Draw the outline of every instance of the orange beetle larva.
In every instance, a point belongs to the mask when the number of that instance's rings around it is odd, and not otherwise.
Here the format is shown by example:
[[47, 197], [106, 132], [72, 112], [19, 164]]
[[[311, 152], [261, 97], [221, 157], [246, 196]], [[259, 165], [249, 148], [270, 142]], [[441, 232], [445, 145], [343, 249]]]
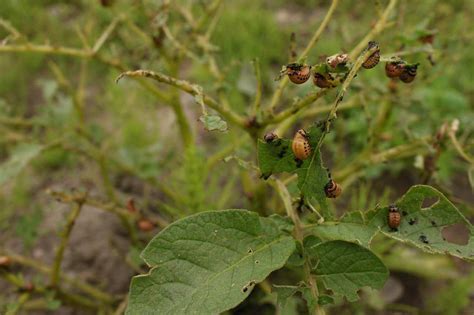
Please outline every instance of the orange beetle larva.
[[342, 189], [341, 185], [337, 184], [335, 181], [330, 178], [329, 182], [326, 184], [324, 188], [325, 192], [327, 198], [336, 198], [342, 193]]
[[302, 160], [304, 160], [308, 158], [311, 153], [311, 148], [310, 144], [308, 140], [308, 136], [304, 130], [300, 128], [296, 133], [293, 139], [292, 146], [292, 148], [293, 152], [297, 159]]
[[388, 219], [388, 224], [391, 229], [397, 229], [400, 224], [401, 220], [401, 215], [398, 209], [395, 205], [394, 206], [393, 204], [389, 206]]
[[369, 43], [369, 48], [376, 47], [377, 47], [375, 51], [366, 59], [362, 65], [365, 69], [370, 69], [374, 67], [379, 63], [380, 59], [380, 50], [377, 43], [372, 41], [370, 42]]
[[296, 84], [300, 84], [304, 83], [310, 78], [311, 72], [311, 68], [310, 66], [294, 63], [286, 65], [286, 72], [290, 81]]

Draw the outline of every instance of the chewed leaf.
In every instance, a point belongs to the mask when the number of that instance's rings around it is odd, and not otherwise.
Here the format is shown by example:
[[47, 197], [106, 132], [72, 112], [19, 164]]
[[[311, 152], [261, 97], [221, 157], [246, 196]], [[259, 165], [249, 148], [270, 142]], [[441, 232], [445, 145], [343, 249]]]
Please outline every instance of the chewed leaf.
[[286, 139], [276, 139], [273, 141], [268, 143], [260, 140], [258, 142], [258, 160], [260, 169], [263, 177], [266, 178], [275, 173], [288, 172], [294, 171], [297, 167], [297, 163], [294, 155], [291, 148], [291, 141]]
[[263, 280], [273, 271], [282, 267], [295, 248], [295, 241], [287, 231], [288, 225], [280, 220], [259, 217], [256, 213], [243, 210], [226, 210], [200, 213], [177, 221], [167, 227], [150, 242], [142, 253], [142, 257], [151, 268], [150, 274], [134, 277], [131, 284], [127, 314], [217, 314], [236, 306], [249, 295], [255, 285]]
[[324, 283], [327, 289], [331, 290], [338, 295], [345, 296], [348, 300], [352, 302], [358, 299], [357, 291], [366, 286], [376, 289], [380, 289], [384, 284], [388, 277], [388, 270], [379, 258], [369, 250], [356, 244], [343, 241], [328, 241], [315, 246], [309, 247], [306, 251], [312, 262], [313, 267], [313, 271]]
[[228, 127], [227, 122], [217, 115], [201, 115], [199, 119], [204, 125], [206, 130], [211, 131], [217, 130], [223, 132], [228, 130]]
[[[397, 240], [410, 243], [428, 252], [435, 253], [446, 253], [463, 259], [474, 260], [474, 229], [472, 225], [450, 201], [441, 193], [435, 189], [429, 186], [420, 185], [411, 187], [410, 189], [396, 204], [402, 216], [400, 225], [396, 231], [392, 231], [387, 224], [388, 208], [386, 207], [367, 213], [367, 218], [369, 221], [369, 225], [380, 229], [386, 235]], [[466, 228], [468, 236], [467, 244], [458, 244], [452, 243], [444, 239], [443, 234], [443, 229], [455, 224], [461, 224]], [[429, 205], [423, 204], [427, 202], [431, 203]]]
[[[330, 213], [328, 210], [328, 205], [324, 189], [325, 185], [327, 184], [329, 179], [327, 170], [323, 166], [323, 164], [320, 151], [313, 149], [311, 156], [299, 167], [295, 171], [298, 176], [298, 186], [302, 194], [308, 199], [316, 199], [320, 206], [324, 216], [327, 220]], [[309, 140], [311, 148], [317, 148], [319, 142], [322, 136], [322, 130], [320, 125], [315, 124], [308, 130]]]
[[327, 221], [316, 225], [309, 230], [320, 238], [327, 240], [342, 240], [350, 242], [355, 242], [365, 247], [369, 246], [372, 239], [379, 230], [375, 227], [367, 225], [367, 223], [362, 212], [359, 211], [347, 212], [338, 222], [329, 222]]

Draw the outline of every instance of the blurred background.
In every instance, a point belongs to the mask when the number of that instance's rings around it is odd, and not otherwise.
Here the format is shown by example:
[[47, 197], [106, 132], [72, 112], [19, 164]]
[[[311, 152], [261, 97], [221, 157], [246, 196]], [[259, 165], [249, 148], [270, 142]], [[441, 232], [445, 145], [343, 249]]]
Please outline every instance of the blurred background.
[[[1, 0], [0, 5], [0, 213], [0, 253], [13, 259], [0, 281], [0, 313], [41, 314], [107, 314], [120, 311], [120, 302], [128, 291], [131, 276], [147, 270], [138, 256], [148, 241], [170, 222], [197, 212], [214, 209], [244, 208], [268, 215], [285, 211], [275, 192], [260, 177], [256, 164], [256, 139], [275, 129], [280, 137], [292, 138], [295, 131], [325, 117], [335, 97], [335, 90], [291, 117], [274, 124], [260, 124], [259, 119], [266, 113], [278, 83], [274, 80], [282, 66], [292, 61], [290, 55], [291, 33], [295, 33], [295, 52], [300, 54], [323, 19], [331, 1], [235, 0], [231, 1], [199, 0], [156, 1], [146, 0]], [[413, 184], [430, 184], [444, 193], [472, 223], [474, 215], [474, 36], [473, 1], [397, 1], [385, 28], [375, 36], [384, 57], [400, 56], [409, 63], [420, 63], [414, 83], [393, 82], [385, 76], [383, 62], [372, 70], [360, 73], [351, 85], [338, 113], [338, 118], [323, 147], [323, 156], [335, 179], [343, 185], [343, 195], [330, 205], [339, 215], [351, 210], [367, 210], [396, 201]], [[329, 310], [329, 314], [472, 314], [474, 309], [474, 272], [471, 265], [451, 257], [430, 254], [377, 237], [373, 248], [391, 270], [391, 277], [383, 291], [361, 291], [362, 300], [356, 303], [339, 302]], [[389, 1], [341, 1], [319, 41], [307, 56], [307, 64], [315, 64], [336, 53], [348, 53], [375, 27]], [[122, 71], [148, 69], [197, 84], [223, 107], [202, 109], [199, 100], [170, 86], [144, 79], [123, 78], [117, 85], [114, 80]], [[275, 314], [275, 297], [257, 286], [248, 300], [228, 314]], [[75, 222], [63, 252], [61, 286], [73, 296], [62, 295], [48, 284], [68, 222]], [[309, 82], [300, 86], [288, 85], [275, 109], [277, 113], [317, 88]], [[301, 298], [295, 298], [282, 314], [305, 314], [306, 310]], [[454, 227], [445, 235], [454, 242], [466, 243], [467, 231]], [[293, 272], [280, 271], [272, 276], [277, 284], [297, 278]], [[261, 86], [261, 110], [252, 106]], [[76, 204], [84, 204], [77, 218], [70, 218]], [[367, 157], [383, 154], [384, 158], [367, 164]], [[296, 184], [288, 188], [298, 199]], [[67, 277], [86, 283], [85, 289]], [[77, 300], [86, 294], [91, 300]]]

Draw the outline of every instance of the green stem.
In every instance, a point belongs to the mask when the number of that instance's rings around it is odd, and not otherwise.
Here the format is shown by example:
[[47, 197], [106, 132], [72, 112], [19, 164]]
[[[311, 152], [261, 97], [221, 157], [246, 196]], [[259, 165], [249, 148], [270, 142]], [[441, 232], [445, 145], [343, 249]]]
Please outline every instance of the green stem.
[[[298, 214], [293, 207], [291, 201], [291, 196], [286, 187], [280, 180], [276, 179], [275, 184], [276, 189], [279, 195], [282, 200], [288, 216], [291, 218], [294, 224], [294, 229], [293, 233], [296, 240], [302, 244], [304, 236], [303, 232], [303, 228]], [[311, 273], [311, 267], [309, 261], [305, 260], [304, 268], [304, 272], [306, 280], [310, 288], [313, 297], [317, 302], [319, 294], [315, 277]], [[315, 309], [313, 310], [312, 314], [317, 315], [324, 315], [325, 311], [316, 303]]]
[[[298, 59], [300, 60], [308, 55], [309, 51], [314, 47], [320, 38], [323, 32], [326, 28], [340, 0], [333, 0], [330, 7], [325, 16], [319, 27], [316, 31], [311, 39], [303, 51], [300, 55]], [[275, 91], [269, 106], [269, 113], [273, 113], [280, 99], [285, 88], [289, 81], [286, 75], [279, 83], [278, 87]]]
[[80, 213], [82, 208], [82, 202], [77, 202], [73, 207], [73, 208], [67, 219], [65, 228], [61, 236], [61, 241], [59, 246], [56, 252], [55, 258], [53, 264], [50, 283], [52, 287], [57, 287], [58, 283], [60, 279], [60, 275], [61, 265], [66, 247], [69, 241], [69, 238], [77, 218]]

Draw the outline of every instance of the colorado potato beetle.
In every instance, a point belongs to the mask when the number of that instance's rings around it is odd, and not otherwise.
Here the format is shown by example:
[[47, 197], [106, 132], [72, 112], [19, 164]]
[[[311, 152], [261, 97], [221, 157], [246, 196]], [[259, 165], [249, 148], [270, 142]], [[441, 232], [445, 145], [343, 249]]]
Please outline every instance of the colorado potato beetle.
[[309, 141], [308, 136], [304, 130], [300, 128], [296, 133], [293, 139], [292, 145], [292, 149], [295, 156], [298, 160], [304, 160], [308, 158], [310, 156], [311, 152], [311, 147]]
[[400, 224], [401, 220], [401, 215], [398, 208], [394, 205], [393, 204], [389, 206], [388, 219], [388, 223], [389, 227], [393, 229], [397, 229]]
[[369, 45], [368, 48], [376, 47], [376, 50], [366, 59], [362, 65], [365, 69], [370, 69], [374, 67], [379, 63], [380, 59], [380, 50], [377, 43], [372, 41], [368, 43], [370, 44]]
[[265, 134], [263, 138], [266, 143], [270, 143], [279, 138], [278, 137], [274, 132], [269, 132]]
[[393, 61], [395, 62], [390, 62], [386, 63], [385, 68], [385, 72], [387, 77], [392, 78], [396, 78], [400, 76], [403, 72], [404, 70], [404, 66], [405, 66], [403, 61]]
[[294, 63], [286, 65], [286, 73], [291, 82], [295, 83], [296, 84], [300, 84], [304, 83], [310, 78], [311, 72], [311, 67], [306, 65]]
[[404, 70], [400, 76], [400, 80], [405, 83], [411, 83], [415, 78], [416, 77], [418, 64], [413, 64], [415, 65], [406, 65], [404, 68]]
[[340, 185], [330, 178], [328, 183], [325, 185], [324, 190], [327, 198], [336, 198], [342, 193], [342, 189], [341, 185]]
[[320, 73], [314, 73], [313, 78], [313, 83], [317, 86], [321, 88], [332, 88], [336, 86], [334, 83], [334, 78], [328, 73], [324, 74]]

